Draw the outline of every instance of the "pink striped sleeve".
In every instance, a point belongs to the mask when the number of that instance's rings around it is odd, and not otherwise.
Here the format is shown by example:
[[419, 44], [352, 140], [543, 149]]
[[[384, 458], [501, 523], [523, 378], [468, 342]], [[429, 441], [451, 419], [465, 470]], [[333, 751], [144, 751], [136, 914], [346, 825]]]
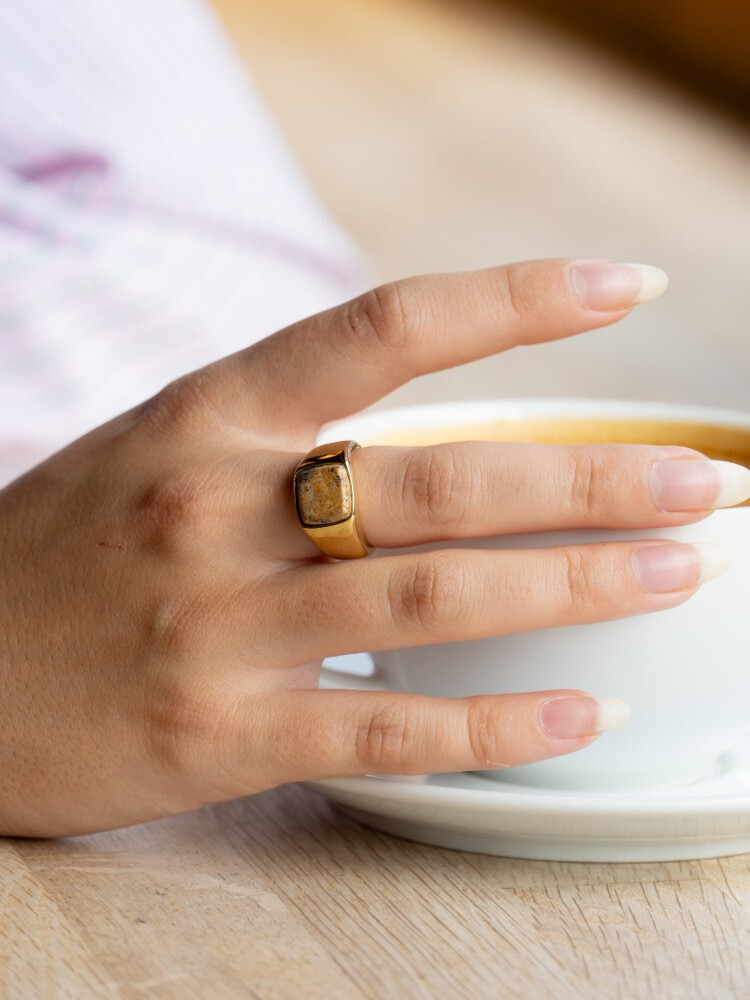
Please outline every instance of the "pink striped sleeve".
[[23, 0], [0, 0], [0, 400], [0, 482], [81, 432], [154, 391], [168, 379], [240, 347], [297, 318], [342, 300], [363, 287], [369, 276], [359, 254], [315, 200], [208, 9], [194, 0]]

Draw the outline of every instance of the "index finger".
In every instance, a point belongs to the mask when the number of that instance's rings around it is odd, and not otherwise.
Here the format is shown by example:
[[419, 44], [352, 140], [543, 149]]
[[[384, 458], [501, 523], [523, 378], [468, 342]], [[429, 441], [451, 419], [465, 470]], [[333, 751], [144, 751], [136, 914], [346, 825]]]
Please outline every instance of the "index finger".
[[304, 320], [212, 366], [215, 377], [202, 380], [202, 392], [211, 391], [211, 404], [230, 422], [275, 434], [279, 429], [307, 431], [363, 408], [414, 377], [469, 362], [520, 345], [555, 340], [616, 322], [636, 304], [659, 296], [666, 288], [667, 276], [657, 267], [601, 261], [559, 259], [528, 262], [469, 272], [415, 277], [387, 284], [340, 306]]

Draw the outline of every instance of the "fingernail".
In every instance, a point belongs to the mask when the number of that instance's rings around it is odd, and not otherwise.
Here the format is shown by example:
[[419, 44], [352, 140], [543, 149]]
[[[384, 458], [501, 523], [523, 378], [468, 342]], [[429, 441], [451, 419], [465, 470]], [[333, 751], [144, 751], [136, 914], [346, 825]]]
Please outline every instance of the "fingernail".
[[712, 543], [685, 543], [674, 542], [646, 544], [634, 549], [631, 561], [634, 574], [642, 588], [649, 593], [666, 593], [692, 588], [718, 577], [729, 567], [731, 560], [730, 552], [725, 546]]
[[581, 303], [585, 308], [596, 311], [608, 311], [624, 309], [659, 297], [667, 288], [668, 278], [665, 272], [658, 267], [638, 264], [595, 261], [575, 263], [571, 268], [570, 279]]
[[627, 722], [631, 711], [627, 703], [615, 698], [587, 695], [561, 695], [547, 699], [541, 704], [539, 710], [539, 722], [541, 730], [548, 736], [555, 739], [572, 739], [599, 734], [616, 728]]
[[701, 459], [664, 459], [654, 464], [651, 474], [651, 486], [654, 502], [665, 512], [693, 511], [734, 506], [750, 498], [750, 469], [734, 463]]

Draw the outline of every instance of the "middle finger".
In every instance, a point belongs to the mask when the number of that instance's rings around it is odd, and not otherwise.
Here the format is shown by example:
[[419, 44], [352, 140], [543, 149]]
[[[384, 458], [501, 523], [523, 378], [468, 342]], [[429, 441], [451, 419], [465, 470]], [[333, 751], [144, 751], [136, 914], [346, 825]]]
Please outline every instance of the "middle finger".
[[[299, 567], [281, 572], [266, 584], [276, 610], [269, 636], [268, 662], [285, 666], [340, 654], [464, 640], [565, 625], [599, 622], [674, 607], [688, 599], [702, 583], [723, 573], [729, 556], [720, 545], [650, 540], [646, 541], [601, 543], [523, 550], [446, 549]], [[257, 605], [255, 593], [241, 594], [235, 606], [241, 630], [248, 620], [249, 605]]]

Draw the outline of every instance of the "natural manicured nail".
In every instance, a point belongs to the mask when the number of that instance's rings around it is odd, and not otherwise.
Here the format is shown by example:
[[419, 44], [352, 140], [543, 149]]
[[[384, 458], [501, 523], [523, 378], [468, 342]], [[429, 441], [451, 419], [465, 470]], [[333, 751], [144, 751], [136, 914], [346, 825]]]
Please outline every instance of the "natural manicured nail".
[[570, 271], [570, 280], [581, 303], [586, 309], [597, 311], [609, 311], [625, 309], [656, 298], [663, 294], [668, 284], [668, 276], [660, 268], [648, 265], [599, 261], [582, 261], [573, 264]]
[[649, 593], [666, 593], [694, 588], [721, 575], [729, 567], [731, 560], [730, 552], [725, 546], [709, 543], [682, 543], [676, 542], [656, 543], [640, 545], [634, 550], [631, 561], [634, 574], [642, 588]]
[[629, 719], [630, 709], [627, 703], [615, 698], [597, 697], [590, 695], [558, 695], [543, 701], [539, 709], [539, 724], [543, 732], [551, 738], [564, 740], [596, 735], [623, 725]]
[[750, 470], [741, 465], [728, 462], [703, 459], [664, 459], [654, 464], [651, 474], [651, 488], [655, 504], [665, 512], [695, 511], [734, 506], [750, 498]]

